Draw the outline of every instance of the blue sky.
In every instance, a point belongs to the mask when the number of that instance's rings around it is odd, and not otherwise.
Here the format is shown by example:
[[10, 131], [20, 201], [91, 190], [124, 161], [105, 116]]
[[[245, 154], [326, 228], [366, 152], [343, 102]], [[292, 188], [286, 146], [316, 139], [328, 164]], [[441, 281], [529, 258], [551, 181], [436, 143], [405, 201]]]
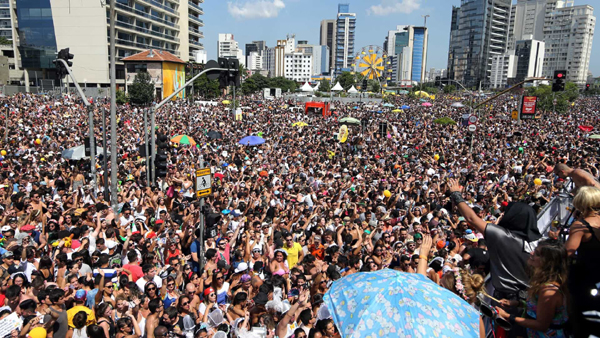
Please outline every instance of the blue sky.
[[[459, 5], [461, 0], [347, 0], [343, 1], [331, 0], [204, 0], [204, 43], [209, 59], [216, 59], [218, 33], [232, 33], [242, 48], [248, 43], [254, 40], [265, 40], [268, 46], [276, 45], [276, 40], [285, 38], [286, 34], [296, 34], [296, 40], [307, 40], [311, 44], [319, 44], [320, 21], [324, 19], [332, 19], [336, 17], [338, 3], [349, 3], [351, 11], [357, 14], [355, 47], [359, 48], [370, 45], [382, 46], [388, 30], [393, 30], [398, 25], [423, 25], [423, 15], [431, 15], [427, 20], [429, 31], [429, 48], [427, 68], [445, 68], [447, 64], [447, 56], [452, 5]], [[590, 69], [595, 76], [600, 76], [600, 42], [597, 38], [593, 45], [590, 63]], [[576, 5], [595, 2], [596, 0], [576, 1]]]

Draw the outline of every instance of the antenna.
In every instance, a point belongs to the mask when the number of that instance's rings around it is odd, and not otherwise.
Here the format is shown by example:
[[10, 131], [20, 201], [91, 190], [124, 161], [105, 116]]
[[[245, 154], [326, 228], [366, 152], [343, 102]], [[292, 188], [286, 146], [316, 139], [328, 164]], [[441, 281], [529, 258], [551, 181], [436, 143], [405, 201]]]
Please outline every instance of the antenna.
[[150, 51], [148, 55], [148, 57], [152, 58], [153, 57], [154, 57], [153, 49], [150, 49]]

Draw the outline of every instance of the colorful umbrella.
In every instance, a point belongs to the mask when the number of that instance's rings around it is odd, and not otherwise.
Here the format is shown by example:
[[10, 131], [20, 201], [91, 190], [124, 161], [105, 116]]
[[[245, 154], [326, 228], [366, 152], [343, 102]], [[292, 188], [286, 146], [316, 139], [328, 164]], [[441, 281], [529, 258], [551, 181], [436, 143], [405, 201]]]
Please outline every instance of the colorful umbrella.
[[579, 128], [579, 129], [586, 132], [591, 132], [594, 128], [593, 126], [581, 125], [577, 127]]
[[411, 108], [407, 105], [403, 105], [402, 104], [401, 109], [408, 109]]
[[403, 111], [400, 109], [395, 109], [393, 110], [392, 111], [392, 112], [397, 113], [399, 113]]
[[407, 273], [389, 269], [384, 269], [379, 271], [354, 273], [334, 282], [328, 292], [324, 295], [323, 299], [342, 337], [352, 338], [375, 337], [479, 337], [480, 316], [478, 311], [454, 293], [436, 284], [421, 274]]
[[308, 126], [308, 124], [304, 122], [300, 121], [298, 122], [296, 122], [292, 124], [292, 126], [299, 127], [303, 127]]
[[254, 135], [250, 136], [247, 136], [243, 138], [239, 141], [239, 144], [249, 146], [254, 146], [259, 145], [265, 143], [265, 140], [262, 138], [258, 136], [252, 136]]
[[192, 145], [190, 146], [195, 146], [196, 144], [195, 140], [191, 137], [186, 135], [178, 135], [174, 137], [169, 140], [174, 143]]
[[428, 102], [424, 102], [423, 104], [422, 102], [422, 106], [428, 107], [432, 106], [432, 104]]
[[600, 139], [600, 134], [595, 134], [597, 135], [592, 135], [588, 137], [591, 139]]
[[227, 105], [231, 103], [229, 100], [224, 100], [223, 99], [222, 104]]
[[465, 105], [460, 102], [456, 102], [454, 103], [450, 106], [460, 108], [465, 107], [463, 106]]

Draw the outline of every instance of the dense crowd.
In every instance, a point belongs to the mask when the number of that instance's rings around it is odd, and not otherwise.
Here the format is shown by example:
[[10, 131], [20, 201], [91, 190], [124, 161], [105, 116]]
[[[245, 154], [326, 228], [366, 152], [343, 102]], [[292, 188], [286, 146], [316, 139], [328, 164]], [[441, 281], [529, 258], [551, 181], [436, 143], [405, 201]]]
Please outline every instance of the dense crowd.
[[[593, 98], [579, 98], [566, 114], [542, 113], [541, 118], [518, 122], [509, 118], [516, 99], [502, 96], [478, 112], [477, 132], [469, 133], [460, 121], [469, 108], [454, 108], [451, 103], [471, 101], [470, 97], [439, 96], [426, 108], [419, 99], [406, 96], [389, 97], [393, 109], [372, 103], [334, 103], [333, 114], [305, 113], [292, 98], [265, 100], [257, 95], [238, 98], [245, 111], [240, 122], [223, 104], [205, 105], [176, 101], [158, 110], [156, 133], [191, 136], [197, 145], [170, 143], [168, 174], [153, 185], [146, 185], [147, 164], [138, 147], [145, 140], [142, 109], [125, 104], [117, 107], [118, 132], [107, 136], [108, 145], [116, 139], [118, 164], [118, 202], [114, 210], [104, 196], [104, 175], [111, 175], [99, 163], [93, 187], [87, 160], [72, 161], [61, 156], [64, 150], [83, 144], [88, 131], [87, 111], [80, 100], [21, 94], [3, 98], [0, 204], [2, 211], [0, 249], [1, 258], [0, 318], [15, 317], [20, 325], [9, 333], [12, 337], [97, 338], [150, 337], [340, 337], [340, 330], [323, 305], [323, 296], [335, 281], [351, 274], [386, 269], [423, 274], [479, 309], [484, 305], [510, 324], [509, 336], [551, 337], [584, 336], [600, 332], [581, 312], [598, 309], [599, 302], [592, 295], [600, 278], [596, 255], [600, 247], [599, 147], [585, 127], [598, 125], [600, 102]], [[547, 234], [538, 230], [537, 213], [570, 182], [576, 184], [574, 204], [579, 216], [565, 245], [557, 239], [558, 228]], [[195, 170], [203, 166], [211, 169], [213, 192], [202, 207], [195, 190]], [[96, 143], [102, 144], [101, 110], [110, 108], [107, 100], [94, 101]], [[344, 143], [338, 142], [339, 118], [356, 117], [361, 125], [347, 125], [350, 134]], [[260, 135], [266, 142], [256, 147], [237, 143], [248, 135]], [[499, 331], [487, 316], [481, 331]], [[459, 122], [444, 126], [433, 122], [443, 116]], [[403, 105], [410, 107], [397, 114], [390, 111]], [[296, 122], [306, 122], [306, 127], [291, 126]]]

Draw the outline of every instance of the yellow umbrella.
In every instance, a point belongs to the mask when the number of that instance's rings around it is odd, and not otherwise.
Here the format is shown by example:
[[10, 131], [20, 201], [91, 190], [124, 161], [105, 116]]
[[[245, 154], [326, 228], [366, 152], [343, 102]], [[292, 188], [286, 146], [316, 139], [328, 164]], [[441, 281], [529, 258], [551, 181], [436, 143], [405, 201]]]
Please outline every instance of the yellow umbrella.
[[304, 122], [300, 121], [298, 122], [296, 122], [292, 124], [292, 126], [299, 127], [303, 127], [308, 126], [308, 124]]
[[226, 105], [232, 103], [228, 100], [223, 100], [222, 103]]
[[415, 95], [419, 97], [425, 97], [429, 98], [431, 96], [426, 92], [422, 91], [418, 91], [414, 93], [416, 94]]
[[403, 111], [400, 109], [395, 109], [391, 111], [394, 113], [399, 113]]

